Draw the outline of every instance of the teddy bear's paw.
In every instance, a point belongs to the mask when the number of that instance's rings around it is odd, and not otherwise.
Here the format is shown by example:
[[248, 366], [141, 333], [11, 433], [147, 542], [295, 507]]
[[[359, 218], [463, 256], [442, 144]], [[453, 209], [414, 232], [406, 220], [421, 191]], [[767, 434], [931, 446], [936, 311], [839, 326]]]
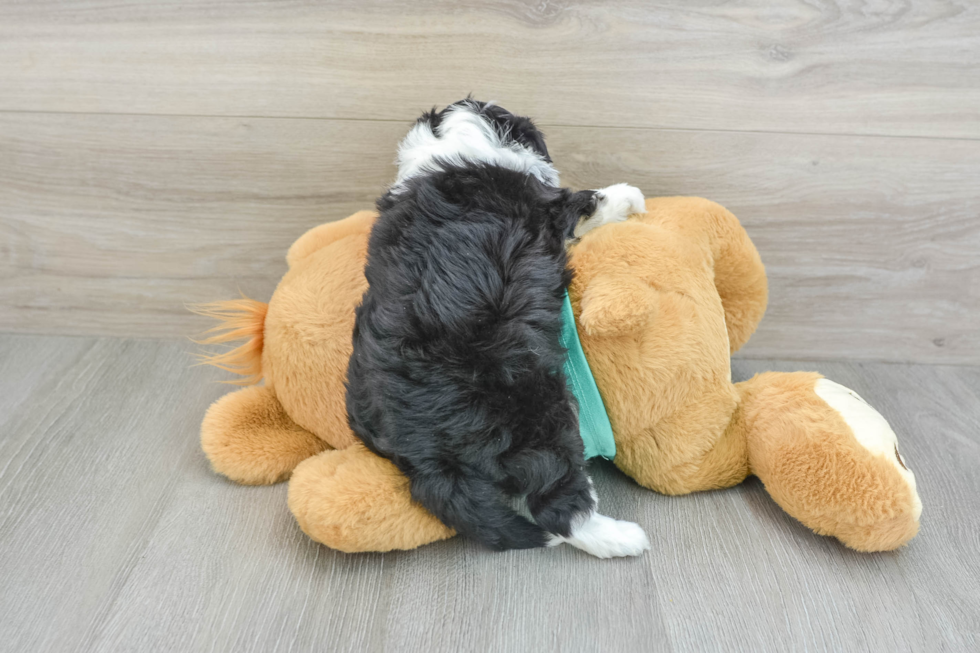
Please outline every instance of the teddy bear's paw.
[[625, 221], [629, 215], [645, 212], [645, 199], [641, 191], [636, 187], [623, 183], [619, 183], [595, 191], [596, 208], [593, 214], [579, 223], [574, 232], [575, 237], [580, 237], [589, 231], [605, 224]]
[[873, 455], [881, 458], [890, 464], [909, 489], [912, 502], [912, 519], [918, 521], [922, 511], [922, 504], [916, 489], [916, 478], [899, 452], [898, 441], [896, 434], [884, 417], [853, 390], [825, 378], [821, 378], [815, 384], [814, 391], [818, 396], [840, 415], [850, 428], [856, 441]]
[[276, 483], [287, 479], [298, 464], [326, 449], [328, 445], [316, 436], [294, 423], [268, 386], [250, 386], [222, 396], [208, 409], [201, 427], [201, 446], [215, 471], [239, 483], [251, 485], [260, 485]]
[[650, 543], [643, 529], [635, 523], [617, 520], [592, 512], [583, 523], [573, 529], [571, 537], [556, 537], [552, 544], [565, 542], [598, 558], [605, 558], [637, 556], [650, 549]]

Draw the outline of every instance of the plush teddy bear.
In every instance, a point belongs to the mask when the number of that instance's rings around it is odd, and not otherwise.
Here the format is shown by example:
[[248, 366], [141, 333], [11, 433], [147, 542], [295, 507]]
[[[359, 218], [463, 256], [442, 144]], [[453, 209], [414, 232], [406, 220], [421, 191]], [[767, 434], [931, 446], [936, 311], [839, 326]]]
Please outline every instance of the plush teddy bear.
[[[812, 372], [764, 373], [737, 384], [731, 382], [730, 355], [744, 345], [765, 313], [768, 281], [758, 253], [736, 218], [722, 206], [697, 197], [647, 199], [645, 214], [591, 231], [570, 249], [570, 262], [576, 273], [568, 291], [582, 346], [615, 436], [615, 465], [645, 487], [670, 495], [734, 486], [752, 473], [760, 478], [775, 502], [818, 534], [832, 536], [860, 551], [889, 550], [901, 546], [917, 533], [921, 508], [914, 477], [899, 454], [895, 434], [884, 419], [855, 393]], [[271, 484], [290, 478], [288, 504], [302, 529], [313, 539], [345, 552], [407, 549], [452, 536], [453, 532], [411, 499], [408, 481], [391, 463], [369, 452], [347, 426], [344, 382], [355, 309], [366, 287], [363, 268], [374, 212], [360, 212], [346, 219], [316, 227], [297, 240], [286, 255], [289, 267], [268, 305], [246, 299], [209, 305], [202, 311], [225, 321], [205, 343], [247, 339], [238, 349], [207, 358], [207, 362], [247, 376], [243, 384], [255, 384], [222, 397], [207, 411], [201, 430], [202, 446], [215, 471], [243, 484]]]

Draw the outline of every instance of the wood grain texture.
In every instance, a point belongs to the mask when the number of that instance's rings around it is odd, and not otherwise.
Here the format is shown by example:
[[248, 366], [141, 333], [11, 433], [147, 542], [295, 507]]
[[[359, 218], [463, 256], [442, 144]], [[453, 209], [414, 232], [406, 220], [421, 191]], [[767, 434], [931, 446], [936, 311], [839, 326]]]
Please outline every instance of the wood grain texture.
[[980, 142], [917, 139], [610, 129], [586, 135], [574, 129], [553, 132], [556, 158], [566, 173], [562, 181], [573, 186], [601, 186], [625, 179], [640, 186], [647, 195], [701, 195], [723, 204], [739, 218], [760, 252], [770, 280], [769, 309], [759, 329], [739, 355], [748, 357], [833, 358], [980, 364], [980, 184]]
[[457, 538], [408, 552], [348, 556], [314, 544], [300, 532], [286, 509], [285, 486], [242, 488], [212, 474], [197, 447], [197, 427], [206, 405], [225, 391], [207, 369], [188, 369], [185, 345], [174, 342], [0, 335], [0, 397], [17, 397], [0, 415], [0, 641], [4, 650], [336, 651], [600, 651], [975, 650], [980, 643], [980, 563], [976, 555], [980, 525], [980, 368], [823, 362], [735, 361], [736, 381], [762, 370], [814, 369], [852, 388], [881, 410], [898, 432], [904, 456], [915, 472], [925, 507], [922, 532], [907, 548], [889, 554], [859, 554], [810, 532], [780, 511], [755, 480], [727, 491], [668, 498], [640, 488], [607, 464], [592, 465], [605, 513], [642, 524], [654, 548], [641, 559], [600, 561], [569, 547], [497, 554]]
[[942, 0], [854, 2], [848, 0], [747, 2], [671, 0], [654, 4], [642, 1], [404, 0], [270, 1], [171, 0], [106, 2], [102, 0], [5, 0], [0, 3], [0, 110], [206, 115], [353, 118], [412, 120], [420, 109], [451, 102], [471, 91], [535, 116], [547, 124], [905, 135], [980, 138], [980, 6], [970, 0]]
[[[211, 325], [185, 311], [185, 303], [236, 297], [240, 291], [265, 301], [284, 271], [285, 250], [305, 229], [368, 207], [394, 175], [392, 154], [407, 125], [389, 122], [196, 117], [0, 114], [0, 329], [17, 332], [164, 337], [191, 335]], [[962, 363], [980, 362], [980, 141], [572, 127], [548, 128], [550, 148], [566, 185], [596, 188], [625, 179], [651, 195], [703, 195], [724, 204], [741, 218], [767, 264], [771, 285], [770, 309], [761, 327], [741, 355]]]
[[[186, 347], [170, 343], [77, 339], [49, 339], [42, 341], [10, 336], [3, 339], [3, 349], [32, 352], [38, 370], [30, 381], [30, 394], [4, 416], [0, 448], [0, 564], [3, 578], [0, 600], [2, 642], [7, 650], [65, 651], [84, 643], [109, 613], [187, 467], [201, 461], [195, 432], [203, 410], [221, 391], [203, 381], [215, 376], [205, 371], [189, 375]], [[3, 394], [20, 391], [24, 376], [3, 376]]]
[[371, 206], [385, 183], [394, 178], [393, 148], [405, 126], [361, 122], [0, 114], [0, 297], [0, 329], [78, 334], [191, 335], [203, 323], [190, 319], [184, 303], [237, 296], [240, 290], [266, 300], [285, 271], [285, 251], [308, 228]]

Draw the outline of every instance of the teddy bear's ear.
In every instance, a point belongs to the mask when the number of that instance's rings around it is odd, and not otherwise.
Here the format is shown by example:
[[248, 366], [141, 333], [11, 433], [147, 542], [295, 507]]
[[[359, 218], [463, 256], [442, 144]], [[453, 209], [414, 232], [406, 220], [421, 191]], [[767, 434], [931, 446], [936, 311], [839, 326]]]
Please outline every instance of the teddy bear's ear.
[[588, 336], [606, 336], [625, 335], [643, 327], [654, 317], [658, 303], [658, 295], [655, 289], [640, 280], [625, 273], [599, 275], [591, 280], [581, 295], [581, 311], [578, 321], [579, 325]]

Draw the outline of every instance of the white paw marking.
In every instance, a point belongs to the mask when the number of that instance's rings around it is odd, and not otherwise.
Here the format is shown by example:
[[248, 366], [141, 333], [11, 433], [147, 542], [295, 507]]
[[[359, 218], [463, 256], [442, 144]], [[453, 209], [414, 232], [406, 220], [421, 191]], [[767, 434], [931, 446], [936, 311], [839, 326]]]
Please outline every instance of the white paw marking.
[[621, 182], [596, 191], [599, 196], [595, 213], [578, 224], [573, 235], [580, 237], [589, 231], [605, 224], [624, 221], [630, 215], [645, 212], [645, 200], [643, 194], [638, 188]]
[[637, 556], [650, 549], [649, 540], [641, 527], [635, 523], [617, 520], [592, 512], [577, 526], [573, 528], [571, 536], [564, 538], [556, 535], [550, 544], [555, 545], [563, 542], [571, 545], [599, 558]]

